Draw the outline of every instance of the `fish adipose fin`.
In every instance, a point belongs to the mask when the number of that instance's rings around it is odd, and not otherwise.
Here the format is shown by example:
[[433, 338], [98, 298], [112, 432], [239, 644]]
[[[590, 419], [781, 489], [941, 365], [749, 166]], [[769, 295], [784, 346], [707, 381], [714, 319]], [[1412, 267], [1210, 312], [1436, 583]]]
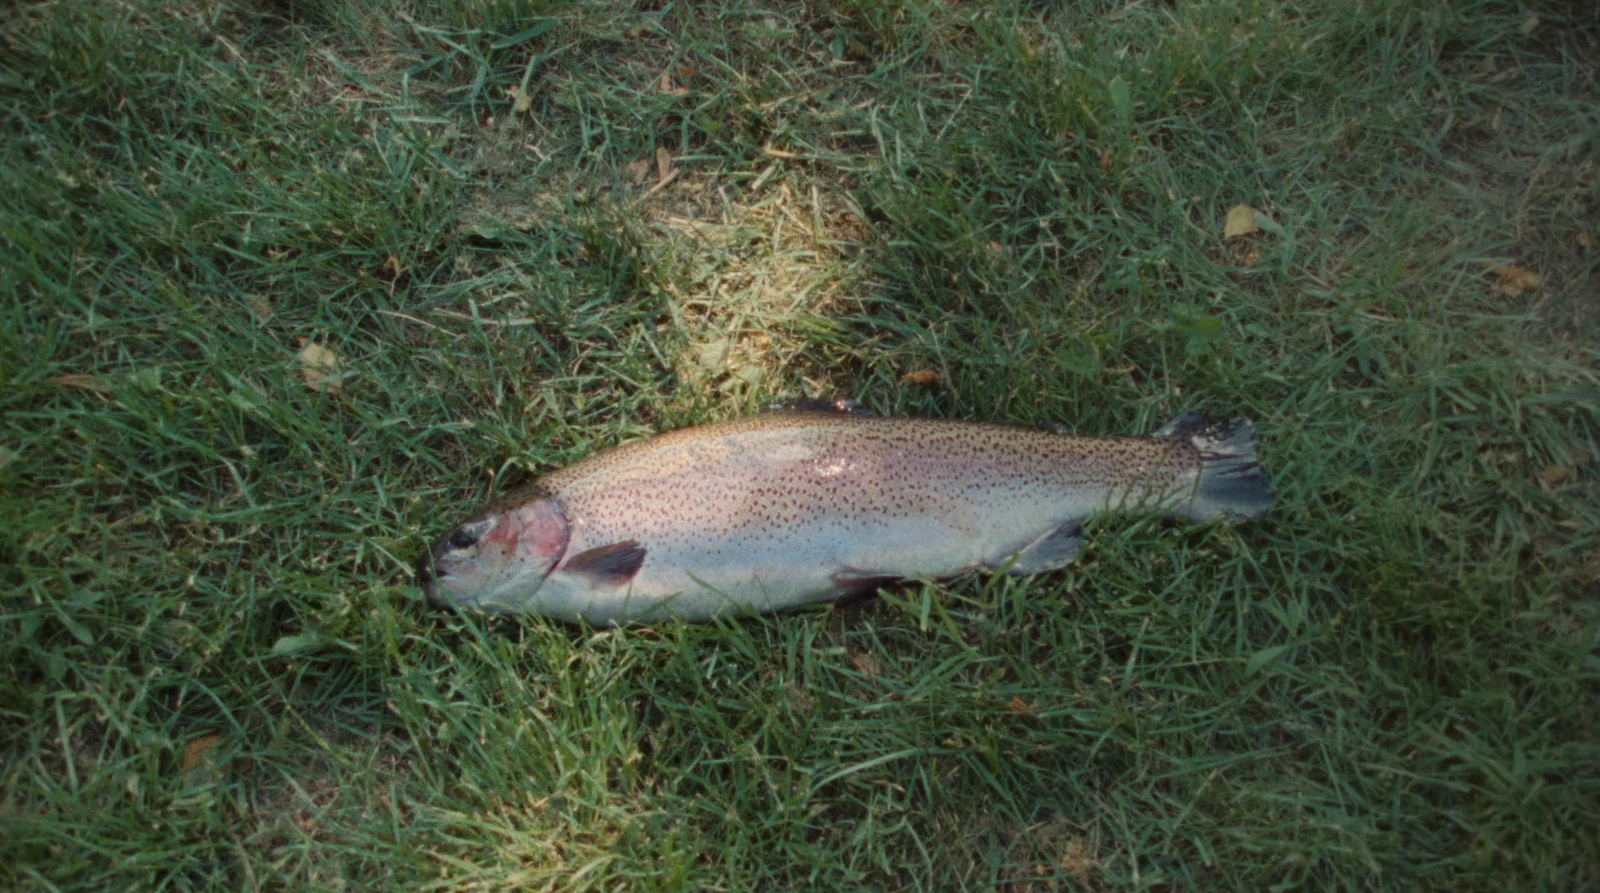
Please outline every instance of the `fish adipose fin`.
[[646, 550], [632, 539], [588, 550], [571, 557], [559, 569], [565, 573], [581, 575], [589, 579], [594, 585], [602, 587], [620, 587], [628, 584], [638, 572], [646, 555]]
[[1196, 521], [1224, 518], [1236, 520], [1259, 520], [1274, 502], [1271, 486], [1258, 461], [1253, 423], [1249, 419], [1215, 420], [1193, 412], [1184, 412], [1151, 436], [1186, 441], [1199, 453], [1200, 467], [1193, 489], [1187, 500], [1174, 507], [1175, 512]]
[[864, 409], [854, 401], [846, 400], [802, 399], [793, 399], [772, 404], [771, 411], [784, 412], [808, 412], [863, 416], [871, 416], [870, 412]]
[[[1015, 561], [1009, 565], [1008, 573], [1019, 576], [1043, 573], [1064, 568], [1074, 563], [1084, 543], [1084, 535], [1081, 525], [1076, 522], [1070, 522], [1046, 533], [1017, 552]], [[1008, 554], [997, 561], [990, 564], [994, 567], [1005, 567], [1012, 556]]]

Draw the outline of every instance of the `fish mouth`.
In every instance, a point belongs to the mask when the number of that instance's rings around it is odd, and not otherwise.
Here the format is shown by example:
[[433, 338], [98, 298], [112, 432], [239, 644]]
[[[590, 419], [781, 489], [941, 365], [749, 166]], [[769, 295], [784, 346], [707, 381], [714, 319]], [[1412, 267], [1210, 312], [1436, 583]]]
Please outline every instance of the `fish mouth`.
[[420, 557], [416, 570], [416, 577], [430, 607], [437, 609], [447, 609], [451, 606], [441, 595], [438, 584], [438, 580], [441, 575], [436, 566], [433, 553], [430, 548]]

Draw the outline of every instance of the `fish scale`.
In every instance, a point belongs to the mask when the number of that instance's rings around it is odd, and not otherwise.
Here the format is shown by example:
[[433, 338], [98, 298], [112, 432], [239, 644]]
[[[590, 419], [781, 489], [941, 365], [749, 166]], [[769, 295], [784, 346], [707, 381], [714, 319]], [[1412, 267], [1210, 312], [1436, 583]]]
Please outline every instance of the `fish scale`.
[[598, 624], [669, 617], [701, 621], [729, 609], [772, 611], [834, 597], [867, 581], [946, 576], [971, 568], [1006, 566], [1030, 574], [1069, 565], [1082, 541], [1077, 525], [1097, 512], [1144, 507], [1194, 518], [1259, 518], [1272, 496], [1255, 458], [1253, 427], [1246, 421], [1218, 422], [1190, 415], [1147, 437], [1086, 437], [974, 422], [786, 411], [675, 431], [598, 454], [547, 476], [454, 529], [425, 559], [424, 585], [434, 601], [494, 611], [529, 612]]

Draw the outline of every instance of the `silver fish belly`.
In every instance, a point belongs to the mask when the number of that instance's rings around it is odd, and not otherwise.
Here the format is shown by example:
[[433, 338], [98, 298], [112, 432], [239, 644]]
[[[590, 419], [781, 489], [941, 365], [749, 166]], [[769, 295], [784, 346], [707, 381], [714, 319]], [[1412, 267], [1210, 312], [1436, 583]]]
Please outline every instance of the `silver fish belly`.
[[1081, 522], [1095, 513], [1120, 510], [1159, 510], [1196, 520], [1259, 518], [1271, 503], [1271, 490], [1256, 460], [1253, 428], [1247, 420], [1214, 421], [1187, 414], [1148, 437], [1098, 438], [1059, 435], [1023, 428], [941, 420], [874, 418], [854, 414], [788, 411], [677, 431], [602, 453], [551, 474], [452, 529], [424, 558], [421, 576], [431, 602], [505, 613], [531, 613], [598, 625], [662, 619], [705, 620], [727, 610], [770, 612], [812, 603], [902, 578], [937, 578], [984, 566], [1027, 575], [1066, 567], [1082, 545]]

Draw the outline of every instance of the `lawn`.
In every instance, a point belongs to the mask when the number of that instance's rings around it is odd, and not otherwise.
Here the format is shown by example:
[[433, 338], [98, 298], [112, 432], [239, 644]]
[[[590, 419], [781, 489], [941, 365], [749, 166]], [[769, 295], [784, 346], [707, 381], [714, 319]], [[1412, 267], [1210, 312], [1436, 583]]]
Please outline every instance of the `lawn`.
[[[24, 890], [497, 889], [1593, 889], [1600, 879], [1600, 7], [1584, 2], [989, 0], [435, 1], [60, 0], [0, 9], [0, 888]], [[876, 412], [1144, 434], [1185, 409], [1254, 417], [1279, 503], [1258, 525], [1189, 527], [1148, 517], [1097, 521], [1073, 569], [1027, 580], [975, 576], [903, 586], [861, 603], [766, 618], [600, 631], [428, 611], [411, 573], [424, 546], [492, 494], [614, 444], [810, 396], [853, 398]]]

